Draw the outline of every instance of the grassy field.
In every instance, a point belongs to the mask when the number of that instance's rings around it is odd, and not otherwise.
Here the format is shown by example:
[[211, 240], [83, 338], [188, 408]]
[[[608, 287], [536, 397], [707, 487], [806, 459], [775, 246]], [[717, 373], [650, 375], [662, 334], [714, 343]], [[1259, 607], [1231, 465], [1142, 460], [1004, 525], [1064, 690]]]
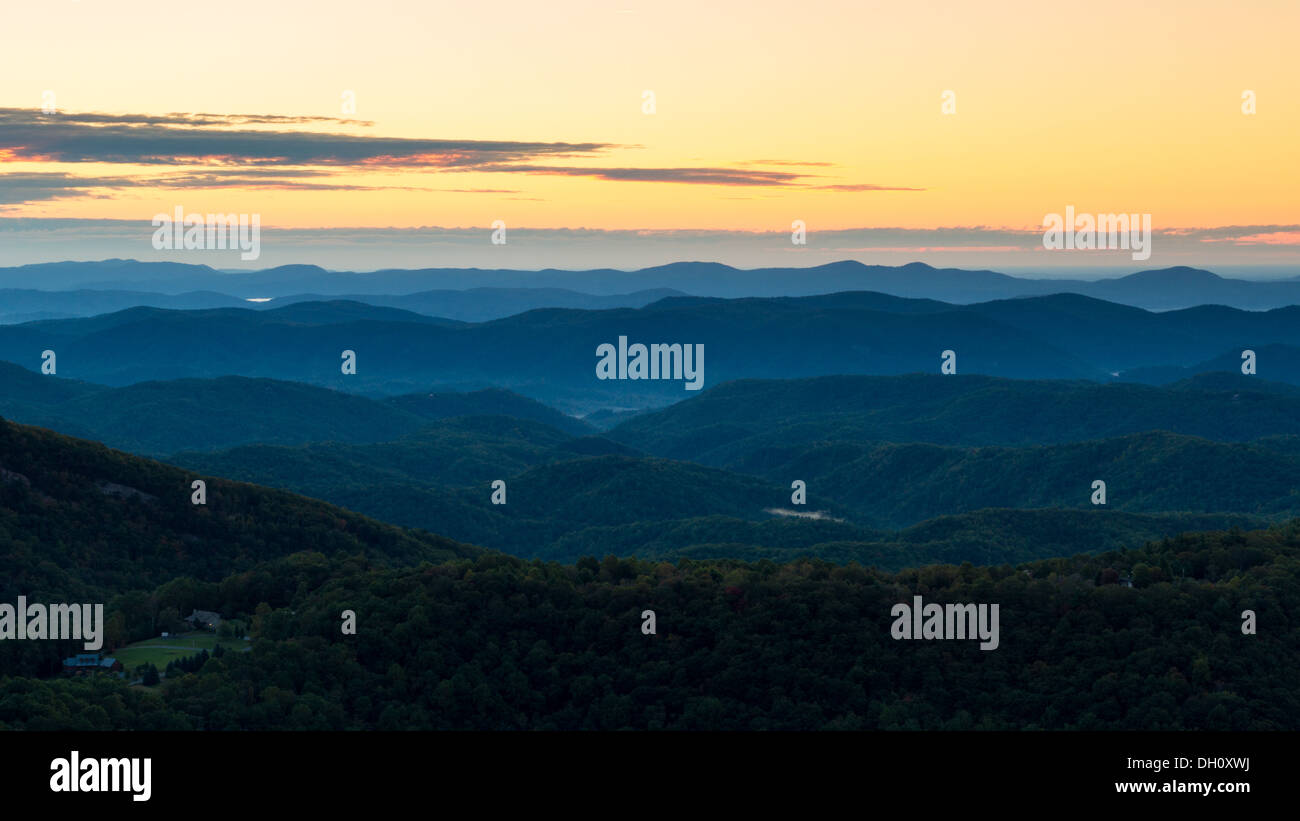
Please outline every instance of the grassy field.
[[195, 631], [189, 633], [149, 639], [126, 646], [113, 652], [112, 656], [121, 662], [129, 677], [133, 675], [136, 667], [142, 664], [152, 663], [162, 672], [168, 662], [196, 654], [205, 649], [211, 654], [218, 641], [229, 651], [241, 651], [247, 648], [249, 644], [241, 639], [218, 639], [215, 633], [204, 631]]

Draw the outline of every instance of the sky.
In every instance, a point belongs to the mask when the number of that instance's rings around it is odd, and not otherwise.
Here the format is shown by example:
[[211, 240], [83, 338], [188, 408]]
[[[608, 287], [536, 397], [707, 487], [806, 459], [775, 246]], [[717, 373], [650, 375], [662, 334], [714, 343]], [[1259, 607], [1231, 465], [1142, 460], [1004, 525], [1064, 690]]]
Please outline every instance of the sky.
[[[244, 268], [299, 261], [362, 270], [444, 264], [504, 267], [634, 267], [682, 259], [709, 259], [751, 266], [817, 264], [835, 259], [1009, 269], [1139, 269], [1178, 264], [1299, 274], [1300, 78], [1292, 39], [1300, 26], [1300, 3], [1094, 2], [1086, 6], [1011, 2], [608, 2], [602, 3], [226, 2], [215, 8], [123, 0], [51, 0], [6, 7], [8, 35], [0, 62], [0, 265], [75, 258], [200, 256], [215, 267]], [[180, 206], [187, 213], [258, 214], [266, 237], [263, 256], [251, 264], [226, 251], [171, 251], [152, 248], [150, 218]], [[1152, 257], [1134, 261], [1127, 252], [1043, 249], [1043, 219], [1068, 207], [1085, 214], [1151, 214]], [[494, 223], [507, 226], [505, 246], [490, 241]], [[806, 228], [806, 244], [790, 242], [796, 220]]]

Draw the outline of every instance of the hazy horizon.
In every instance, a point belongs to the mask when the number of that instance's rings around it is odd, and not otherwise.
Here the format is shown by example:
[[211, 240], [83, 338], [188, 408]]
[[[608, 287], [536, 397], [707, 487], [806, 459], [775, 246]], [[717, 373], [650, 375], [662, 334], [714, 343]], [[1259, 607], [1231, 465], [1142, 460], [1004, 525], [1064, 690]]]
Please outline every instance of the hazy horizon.
[[[1078, 25], [1074, 9], [1019, 2], [997, 16], [980, 7], [812, 5], [642, 3], [445, 8], [398, 1], [403, 25], [394, 27], [335, 3], [315, 4], [312, 13], [238, 0], [223, 7], [231, 19], [258, 19], [243, 59], [232, 61], [227, 35], [219, 28], [177, 34], [167, 15], [129, 13], [87, 2], [54, 22], [39, 5], [11, 9], [13, 31], [58, 31], [58, 50], [41, 37], [18, 38], [0, 56], [8, 75], [31, 78], [0, 96], [0, 266], [69, 258], [185, 259], [193, 254], [216, 268], [258, 268], [305, 262], [353, 270], [401, 267], [636, 268], [701, 258], [742, 267], [806, 266], [846, 258], [877, 265], [923, 261], [937, 267], [1053, 271], [1118, 268], [1300, 266], [1295, 135], [1300, 132], [1300, 82], [1288, 61], [1300, 9], [1264, 2], [1237, 4], [1231, 14], [1197, 14], [1185, 4], [1102, 2], [1092, 13], [1124, 21], [1104, 38], [1052, 36]], [[187, 213], [257, 215], [265, 235], [256, 262], [226, 250], [155, 250], [150, 219], [178, 208]], [[1045, 249], [1044, 223], [1065, 212], [1150, 218], [1151, 242], [1142, 251]], [[1080, 79], [1112, 91], [1095, 104], [1076, 93]], [[1178, 36], [1153, 38], [1174, 19]]]

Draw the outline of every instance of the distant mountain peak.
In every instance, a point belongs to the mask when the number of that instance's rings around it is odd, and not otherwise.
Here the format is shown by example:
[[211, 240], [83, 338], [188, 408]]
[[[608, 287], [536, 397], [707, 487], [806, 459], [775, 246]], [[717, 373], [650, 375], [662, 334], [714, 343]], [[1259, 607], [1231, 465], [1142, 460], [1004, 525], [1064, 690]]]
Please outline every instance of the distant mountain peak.
[[739, 270], [732, 266], [717, 262], [695, 261], [681, 261], [640, 269], [636, 273], [643, 273], [649, 271], [672, 271], [685, 269], [704, 270], [716, 272], [721, 271], [735, 271]]
[[1141, 271], [1118, 279], [1125, 281], [1150, 280], [1167, 280], [1188, 283], [1222, 282], [1224, 278], [1207, 270], [1185, 266], [1174, 266], [1167, 268]]
[[328, 273], [327, 269], [321, 267], [313, 264], [286, 264], [258, 271], [257, 273], [262, 274], [274, 273], [283, 274], [308, 274], [312, 275]]

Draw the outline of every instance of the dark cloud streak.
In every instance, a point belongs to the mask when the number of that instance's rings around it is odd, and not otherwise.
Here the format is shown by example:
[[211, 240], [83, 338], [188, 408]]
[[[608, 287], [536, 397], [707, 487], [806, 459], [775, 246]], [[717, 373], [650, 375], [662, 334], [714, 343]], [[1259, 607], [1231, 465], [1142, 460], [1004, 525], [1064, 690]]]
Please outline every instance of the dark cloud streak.
[[[413, 172], [475, 172], [578, 177], [608, 181], [846, 192], [877, 191], [918, 191], [922, 189], [871, 184], [820, 184], [821, 175], [797, 168], [830, 165], [822, 162], [758, 161], [736, 164], [749, 167], [596, 167], [542, 164], [547, 161], [595, 158], [612, 149], [630, 148], [605, 142], [542, 142], [397, 138], [307, 130], [284, 130], [293, 126], [371, 125], [337, 117], [187, 113], [159, 115], [84, 113], [43, 114], [29, 109], [0, 108], [0, 161], [76, 165], [83, 163], [175, 167], [176, 175], [77, 178], [68, 174], [0, 175], [0, 203], [31, 202], [75, 196], [107, 196], [89, 192], [134, 188], [227, 188], [338, 191], [408, 190], [519, 194], [515, 189], [443, 189], [379, 185], [354, 185], [338, 179], [346, 174]], [[783, 167], [777, 169], [751, 167], [759, 163]]]
[[475, 169], [479, 171], [505, 172], [583, 177], [590, 177], [610, 181], [659, 182], [743, 186], [785, 186], [796, 184], [804, 175], [788, 172], [716, 168], [598, 168], [563, 166], [507, 165]]
[[0, 109], [0, 152], [9, 152], [14, 160], [72, 163], [91, 162], [143, 165], [189, 163], [216, 164], [269, 164], [411, 168], [471, 168], [481, 164], [526, 161], [546, 157], [568, 157], [594, 154], [613, 146], [603, 143], [531, 142], [395, 138], [320, 132], [213, 128], [211, 122], [162, 118], [116, 117], [108, 115], [41, 114], [27, 109]]

